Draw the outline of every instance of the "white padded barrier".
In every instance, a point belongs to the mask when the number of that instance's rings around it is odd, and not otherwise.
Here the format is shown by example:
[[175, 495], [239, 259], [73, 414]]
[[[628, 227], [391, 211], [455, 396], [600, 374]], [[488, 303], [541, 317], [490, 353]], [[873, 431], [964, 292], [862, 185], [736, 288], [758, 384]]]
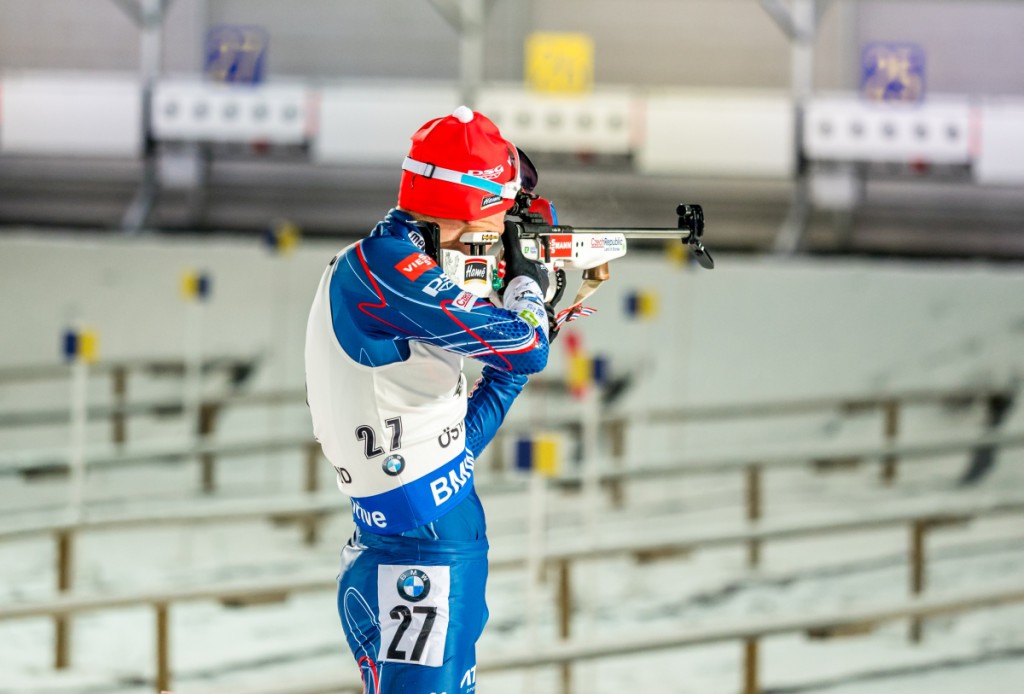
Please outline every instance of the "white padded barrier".
[[422, 125], [429, 120], [451, 112], [459, 105], [459, 94], [455, 85], [385, 85], [377, 83], [373, 85], [342, 85], [322, 88], [320, 96], [320, 125], [313, 149], [315, 160], [321, 163], [388, 165], [398, 168], [409, 148], [409, 137]]
[[309, 137], [315, 125], [316, 115], [309, 88], [301, 85], [271, 84], [254, 86], [207, 83], [196, 80], [162, 80], [154, 87], [151, 124], [154, 138], [166, 141], [250, 142], [259, 141], [282, 145], [301, 144]]
[[520, 87], [491, 87], [481, 91], [478, 110], [493, 119], [500, 128], [504, 136], [528, 153], [539, 152], [592, 154], [629, 154], [635, 145], [637, 128], [635, 100], [628, 89], [604, 89], [577, 96], [557, 96], [528, 91]]
[[888, 104], [863, 101], [854, 95], [813, 97], [806, 105], [803, 144], [805, 154], [812, 160], [856, 162], [958, 164], [970, 164], [974, 137], [971, 105], [966, 99], [931, 100], [921, 105]]
[[789, 94], [780, 92], [720, 90], [652, 91], [647, 97], [643, 126], [644, 137], [637, 154], [638, 169], [643, 173], [755, 177], [790, 177], [795, 170], [794, 113]]
[[4, 74], [0, 87], [0, 154], [124, 157], [136, 157], [141, 152], [143, 137], [143, 121], [141, 88], [136, 76], [129, 74], [25, 72]]
[[974, 169], [974, 174], [977, 182], [984, 185], [1003, 185], [1024, 184], [1024, 101], [1018, 101], [987, 103], [979, 107], [980, 134]]

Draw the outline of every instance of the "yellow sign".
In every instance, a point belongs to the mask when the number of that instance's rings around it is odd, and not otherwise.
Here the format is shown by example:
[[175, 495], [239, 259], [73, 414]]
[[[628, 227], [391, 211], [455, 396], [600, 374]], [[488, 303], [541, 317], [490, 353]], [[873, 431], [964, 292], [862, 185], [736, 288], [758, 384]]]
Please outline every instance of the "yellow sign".
[[594, 48], [592, 39], [588, 35], [579, 33], [560, 33], [534, 32], [527, 37], [525, 45], [526, 71], [526, 81], [529, 87], [537, 91], [563, 93], [582, 93], [591, 91], [593, 83]]
[[558, 440], [550, 435], [538, 437], [534, 442], [535, 454], [534, 470], [539, 474], [545, 477], [552, 478], [557, 477], [559, 473], [560, 459]]
[[86, 363], [91, 364], [96, 362], [99, 357], [99, 338], [97, 332], [90, 330], [84, 330], [78, 335], [79, 345], [79, 358]]

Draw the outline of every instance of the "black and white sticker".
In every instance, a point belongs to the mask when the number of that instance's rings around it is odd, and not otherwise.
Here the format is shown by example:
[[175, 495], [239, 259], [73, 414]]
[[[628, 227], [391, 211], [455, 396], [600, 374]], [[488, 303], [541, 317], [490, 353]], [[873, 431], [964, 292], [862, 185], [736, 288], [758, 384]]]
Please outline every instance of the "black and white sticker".
[[382, 662], [399, 662], [439, 668], [443, 663], [449, 619], [450, 569], [446, 566], [378, 565], [378, 598], [381, 641], [378, 651]]

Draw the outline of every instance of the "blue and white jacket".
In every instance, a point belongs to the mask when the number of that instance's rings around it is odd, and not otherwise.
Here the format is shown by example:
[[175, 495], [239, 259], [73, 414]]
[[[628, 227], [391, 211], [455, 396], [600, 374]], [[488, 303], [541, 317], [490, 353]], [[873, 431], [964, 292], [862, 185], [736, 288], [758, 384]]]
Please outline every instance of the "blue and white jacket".
[[[351, 497], [354, 519], [361, 530], [384, 535], [402, 534], [431, 524], [470, 498], [478, 505], [473, 489], [474, 458], [489, 443], [530, 374], [544, 369], [548, 355], [547, 325], [539, 286], [530, 278], [515, 278], [506, 289], [504, 309], [459, 288], [424, 251], [423, 239], [406, 213], [393, 209], [369, 236], [342, 250], [331, 262], [320, 281], [307, 324], [305, 359], [307, 396], [316, 437], [337, 473], [339, 488]], [[483, 376], [470, 395], [461, 366], [464, 356], [484, 362]]]

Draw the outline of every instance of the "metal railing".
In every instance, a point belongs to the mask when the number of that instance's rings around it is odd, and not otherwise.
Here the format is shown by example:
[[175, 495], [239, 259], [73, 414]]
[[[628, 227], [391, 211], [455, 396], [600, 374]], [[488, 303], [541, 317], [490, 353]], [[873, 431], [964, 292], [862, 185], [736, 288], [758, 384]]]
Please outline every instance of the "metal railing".
[[[787, 416], [833, 410], [846, 414], [874, 410], [883, 412], [883, 434], [885, 442], [894, 443], [900, 434], [901, 407], [908, 405], [942, 402], [957, 403], [981, 401], [990, 409], [1015, 396], [1015, 390], [1005, 387], [976, 386], [945, 389], [916, 389], [868, 395], [852, 394], [789, 400], [658, 408], [626, 414], [603, 413], [599, 425], [607, 436], [613, 464], [622, 465], [627, 433], [630, 426], [765, 416]], [[219, 415], [226, 410], [238, 407], [275, 406], [305, 403], [305, 394], [303, 389], [285, 389], [207, 398], [201, 402], [198, 414], [197, 431], [202, 441], [208, 441], [215, 431]], [[201, 478], [204, 491], [211, 492], [216, 488], [215, 471], [217, 447], [203, 444], [197, 454], [195, 445], [165, 450], [163, 455], [87, 455], [89, 466], [141, 464], [200, 455]], [[164, 416], [184, 413], [183, 400], [164, 398], [131, 403], [122, 402], [89, 408], [89, 417], [96, 419], [110, 419], [114, 423], [115, 443], [124, 443], [124, 422], [126, 418], [141, 415]], [[43, 473], [51, 474], [66, 468], [67, 453], [55, 451], [47, 454], [8, 454], [0, 456], [0, 474], [13, 468], [24, 474]], [[25, 426], [35, 423], [64, 424], [68, 416], [66, 409], [0, 413], [0, 426]], [[525, 425], [510, 420], [499, 432], [492, 446], [492, 468], [505, 468], [503, 440], [521, 430]], [[577, 431], [581, 425], [578, 418], [555, 416], [546, 421], [547, 426]], [[898, 457], [883, 458], [882, 478], [890, 484], [897, 474]], [[531, 389], [558, 390], [556, 380], [534, 380]], [[230, 455], [235, 452], [228, 447], [223, 454]], [[283, 444], [277, 450], [290, 448]]]
[[[140, 372], [156, 376], [184, 377], [187, 367], [183, 359], [138, 358], [101, 362], [90, 366], [90, 374], [110, 376], [113, 404], [86, 408], [86, 420], [109, 420], [111, 424], [111, 442], [120, 446], [127, 441], [127, 422], [129, 418], [142, 415], [161, 416], [183, 414], [186, 408], [182, 399], [163, 399], [146, 402], [127, 402], [129, 374]], [[70, 379], [71, 366], [67, 364], [44, 364], [38, 365], [0, 367], [0, 387], [7, 384]], [[69, 419], [69, 408], [51, 408], [31, 410], [0, 412], [0, 428], [20, 428], [34, 426], [57, 426], [67, 424]], [[258, 357], [215, 356], [204, 359], [199, 367], [200, 373], [223, 370], [235, 384], [246, 380], [259, 361]], [[200, 427], [204, 420], [200, 415]]]
[[[948, 504], [939, 510], [903, 512], [837, 521], [785, 524], [679, 537], [549, 549], [540, 561], [542, 569], [555, 568], [558, 574], [556, 599], [560, 639], [571, 638], [572, 583], [571, 572], [574, 562], [598, 560], [627, 556], [646, 562], [682, 556], [697, 549], [735, 545], [760, 546], [767, 541], [868, 531], [889, 527], [910, 526], [910, 546], [908, 554], [911, 595], [919, 595], [924, 591], [927, 560], [926, 535], [931, 529], [966, 523], [977, 518], [1024, 513], [1024, 500], [1009, 500], [976, 507], [951, 508]], [[153, 605], [157, 616], [157, 690], [168, 690], [170, 681], [167, 610], [172, 603], [214, 599], [236, 604], [282, 600], [294, 593], [331, 589], [332, 585], [322, 576], [257, 583], [234, 584], [97, 597], [65, 596], [46, 602], [0, 606], [0, 620], [46, 616], [55, 620], [55, 668], [68, 667], [71, 657], [69, 616], [77, 613], [141, 605]], [[497, 552], [489, 559], [492, 571], [528, 566], [528, 558], [518, 550], [514, 552]], [[58, 562], [66, 562], [70, 554], [70, 535], [58, 532]], [[229, 514], [219, 513], [202, 518], [189, 517], [190, 522], [221, 521]], [[921, 639], [920, 621], [912, 622], [909, 636], [914, 642]], [[239, 509], [234, 518], [259, 517], [255, 509]], [[97, 526], [109, 528], [127, 524], [128, 518], [118, 523], [98, 521]], [[288, 517], [295, 510], [282, 507], [267, 510]], [[65, 578], [70, 570], [62, 564], [60, 587], [66, 591]], [[562, 679], [572, 677], [566, 669]], [[171, 523], [171, 515], [162, 519]], [[323, 513], [316, 508], [309, 513]]]
[[[1024, 589], [1018, 583], [942, 596], [919, 597], [853, 610], [839, 611], [795, 618], [766, 618], [732, 625], [667, 632], [630, 638], [619, 636], [609, 640], [587, 639], [585, 643], [570, 641], [546, 645], [543, 649], [481, 658], [479, 671], [507, 671], [556, 665], [565, 668], [582, 661], [735, 641], [742, 641], [744, 651], [743, 694], [756, 694], [761, 691], [759, 669], [759, 641], [767, 637], [791, 633], [803, 633], [813, 638], [867, 633], [883, 623], [908, 618], [916, 622], [931, 617], [1024, 602]], [[66, 598], [55, 602], [0, 608], [0, 620], [75, 614], [105, 609], [150, 605], [155, 611], [156, 647], [156, 691], [167, 691], [171, 682], [169, 647], [169, 606], [173, 603], [214, 600], [227, 604], [259, 603], [282, 600], [288, 594], [326, 589], [322, 576], [301, 582], [271, 583], [255, 586], [242, 584], [101, 598]], [[346, 682], [332, 678], [248, 691], [300, 694], [359, 689], [361, 685], [353, 680]], [[238, 694], [240, 688], [230, 687], [232, 694]]]
[[[682, 649], [719, 643], [740, 642], [743, 649], [742, 694], [757, 694], [762, 691], [760, 672], [760, 641], [765, 638], [788, 634], [803, 634], [812, 639], [823, 639], [835, 636], [864, 634], [885, 623], [903, 619], [918, 620], [1024, 602], [1024, 589], [1017, 584], [931, 597], [922, 597], [899, 602], [884, 603], [855, 610], [839, 611], [794, 618], [769, 617], [716, 627], [691, 629], [684, 632], [669, 631], [637, 637], [617, 636], [611, 639], [546, 644], [542, 650], [481, 656], [477, 672], [500, 672], [556, 666], [565, 667], [575, 663], [640, 654], [647, 655], [660, 651]], [[362, 692], [361, 684], [347, 682], [342, 678], [319, 677], [259, 686], [216, 686], [190, 690], [192, 694], [322, 694], [338, 692]], [[563, 687], [563, 694], [570, 692]]]

